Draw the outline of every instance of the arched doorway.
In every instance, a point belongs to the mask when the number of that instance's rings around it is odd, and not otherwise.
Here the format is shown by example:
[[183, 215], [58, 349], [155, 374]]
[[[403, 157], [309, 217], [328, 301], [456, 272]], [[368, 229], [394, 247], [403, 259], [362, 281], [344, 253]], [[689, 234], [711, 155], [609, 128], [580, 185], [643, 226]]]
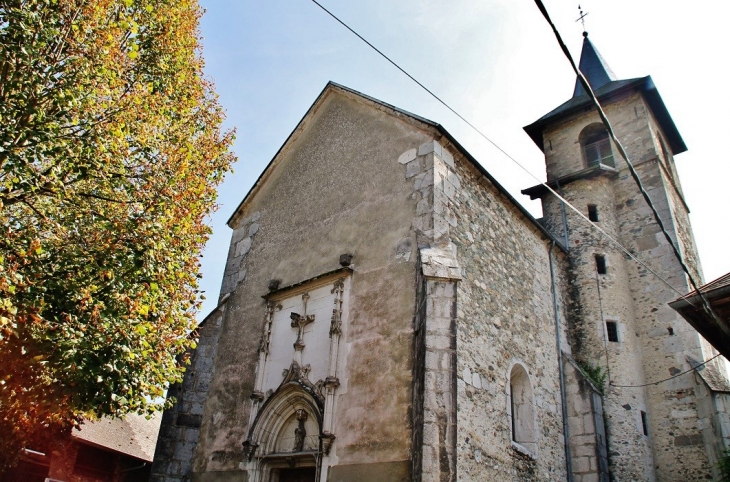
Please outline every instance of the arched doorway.
[[256, 417], [244, 446], [248, 459], [249, 469], [253, 473], [252, 482], [315, 482], [318, 478], [322, 455], [322, 422], [324, 410], [324, 400], [317, 388], [306, 380], [306, 370], [302, 370], [294, 361], [288, 375], [280, 386], [263, 404]]

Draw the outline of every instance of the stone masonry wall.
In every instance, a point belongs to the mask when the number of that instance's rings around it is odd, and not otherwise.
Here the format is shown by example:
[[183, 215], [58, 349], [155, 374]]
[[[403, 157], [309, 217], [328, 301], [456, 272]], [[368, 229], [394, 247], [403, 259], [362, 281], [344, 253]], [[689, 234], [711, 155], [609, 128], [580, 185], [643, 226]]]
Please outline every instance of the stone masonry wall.
[[724, 456], [726, 451], [730, 446], [730, 393], [722, 392], [713, 392], [703, 378], [703, 372], [693, 374], [698, 385], [698, 412], [702, 415], [697, 425], [701, 433], [695, 438], [701, 438], [705, 445], [709, 445], [708, 456], [714, 480], [720, 480], [720, 471], [717, 465], [720, 457]]
[[402, 154], [397, 161], [406, 166], [406, 177], [413, 180], [414, 196], [419, 199], [413, 224], [419, 248], [419, 264], [416, 281], [417, 301], [414, 329], [415, 353], [413, 396], [414, 443], [412, 451], [413, 463], [413, 481], [456, 481], [458, 473], [456, 454], [456, 338], [455, 325], [457, 284], [461, 276], [449, 232], [456, 223], [451, 201], [460, 185], [453, 172], [453, 156], [437, 142], [431, 140]]
[[[571, 341], [574, 356], [578, 362], [603, 369], [613, 383], [620, 385], [644, 385], [641, 345], [635, 334], [637, 330], [626, 266], [627, 261], [621, 251], [570, 210], [566, 213], [570, 251], [571, 291], [573, 298], [570, 308]], [[605, 408], [609, 437], [609, 453], [612, 471], [629, 480], [650, 480], [652, 470], [650, 441], [643, 436], [641, 429], [641, 411], [647, 411], [644, 389], [621, 390], [609, 385], [606, 389]], [[587, 213], [588, 204], [597, 205], [598, 225], [614, 238], [618, 237], [617, 220], [613, 206], [614, 192], [612, 175], [577, 181], [563, 187], [563, 195], [572, 204]], [[608, 342], [606, 325], [608, 321], [616, 323], [619, 342]], [[597, 274], [595, 255], [604, 256], [606, 263], [607, 274]], [[547, 198], [548, 212], [559, 218], [558, 201]]]
[[[566, 471], [554, 317], [548, 254], [550, 240], [503, 194], [467, 160], [457, 156], [453, 172], [460, 186], [449, 200], [457, 220], [450, 233], [462, 272], [462, 280], [458, 283], [457, 334], [457, 379], [458, 421], [457, 446], [459, 477], [464, 480], [566, 480]], [[510, 372], [515, 363], [520, 363], [527, 371], [534, 397], [535, 429], [537, 436], [537, 453], [532, 453], [512, 441], [509, 402]], [[554, 249], [557, 265], [560, 312], [565, 313], [566, 288], [564, 275], [565, 259], [560, 249]]]
[[425, 392], [424, 385], [425, 381], [426, 331], [426, 317], [427, 289], [425, 280], [422, 275], [421, 269], [416, 270], [416, 304], [414, 312], [414, 328], [413, 351], [414, 355], [413, 372], [412, 428], [413, 426], [411, 448], [412, 460], [412, 480], [420, 482], [423, 471], [424, 404]]
[[456, 282], [442, 279], [426, 279], [426, 287], [425, 362], [422, 457], [422, 469], [419, 480], [425, 482], [453, 482], [457, 480], [456, 440], [457, 432], [455, 382], [456, 345], [455, 328], [456, 294]]
[[608, 482], [608, 462], [602, 396], [598, 390], [585, 376], [573, 361], [566, 357], [564, 361], [566, 384], [568, 415], [573, 478], [573, 482]]
[[191, 480], [192, 472], [192, 456], [199, 439], [203, 408], [212, 374], [212, 367], [221, 325], [221, 321], [225, 308], [225, 303], [210, 314], [198, 327], [198, 347], [191, 353], [190, 364], [184, 376], [182, 384], [174, 385], [169, 388], [167, 396], [176, 398], [176, 405], [164, 412], [157, 442], [150, 482], [187, 482]]
[[[691, 289], [677, 259], [653, 218], [646, 203], [640, 196], [632, 179], [623, 171], [618, 178], [616, 203], [623, 243], [654, 271], [671, 285], [671, 289], [644, 268], [632, 262], [629, 267], [629, 279], [634, 298], [638, 334], [643, 347], [644, 369], [647, 382], [662, 380], [692, 368], [686, 357], [704, 361], [701, 336], [666, 304]], [[690, 373], [647, 388], [649, 436], [653, 441], [657, 480], [700, 480], [712, 474], [707, 449], [699, 434], [698, 420], [704, 417], [698, 410], [701, 404], [699, 386]], [[699, 275], [700, 269], [691, 265], [698, 262], [686, 213], [678, 218], [674, 216], [680, 206], [672, 202], [671, 193], [656, 161], [657, 153], [653, 143], [642, 152], [635, 146], [629, 151], [649, 195], [672, 239], [676, 242], [679, 236], [680, 244], [686, 241], [684, 261]], [[634, 137], [642, 139], [651, 138], [646, 123], [637, 122], [634, 128]], [[630, 114], [628, 105], [623, 107], [623, 115]]]
[[[646, 269], [605, 243], [588, 230], [582, 220], [568, 214], [569, 234], [573, 264], [575, 303], [585, 326], [592, 317], [598, 327], [615, 315], [624, 326], [617, 343], [607, 343], [597, 334], [584, 346], [574, 345], [576, 359], [594, 359], [603, 344], [612, 385], [608, 388], [606, 401], [611, 469], [616, 480], [646, 479], [673, 480], [699, 480], [709, 475], [708, 459], [696, 426], [699, 419], [696, 382], [688, 375], [645, 388], [636, 386], [673, 376], [691, 367], [686, 358], [703, 359], [700, 336], [665, 304], [688, 291], [686, 278], [622, 160], [614, 149], [618, 175], [614, 180], [589, 179], [562, 186], [566, 197], [581, 210], [590, 202], [611, 215], [600, 220], [601, 227], [609, 220], [608, 231], [675, 289], [669, 289]], [[657, 135], [659, 127], [639, 93], [611, 100], [604, 108], [671, 236], [679, 241], [688, 262], [696, 273], [701, 273], [685, 207], [679, 196], [678, 180], [673, 186], [668, 174], [672, 169], [662, 169], [658, 162], [662, 150]], [[565, 120], [544, 132], [549, 180], [582, 168], [581, 150], [577, 140], [582, 127], [600, 120], [593, 110]], [[588, 268], [595, 253], [585, 249], [587, 243], [606, 251], [609, 271], [596, 282], [595, 267], [592, 274]], [[544, 201], [546, 215], [552, 218], [551, 225], [559, 226], [559, 203], [547, 197]], [[647, 412], [648, 436], [643, 435], [640, 412]], [[591, 339], [586, 329], [578, 338]], [[610, 282], [614, 271], [614, 287], [603, 284]]]

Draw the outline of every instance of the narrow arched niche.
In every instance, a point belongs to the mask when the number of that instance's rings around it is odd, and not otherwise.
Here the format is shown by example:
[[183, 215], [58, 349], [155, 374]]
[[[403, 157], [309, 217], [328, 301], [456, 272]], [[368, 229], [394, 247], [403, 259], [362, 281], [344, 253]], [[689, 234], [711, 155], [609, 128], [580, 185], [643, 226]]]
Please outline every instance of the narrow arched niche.
[[297, 408], [295, 406], [294, 411], [282, 425], [280, 430], [276, 437], [275, 452], [280, 453], [284, 453], [288, 452], [295, 453], [307, 451], [316, 451], [319, 447], [319, 428], [317, 424], [316, 417], [305, 408], [301, 407]]
[[511, 430], [511, 437], [512, 441], [536, 456], [538, 447], [537, 440], [537, 424], [534, 400], [534, 396], [528, 373], [524, 366], [518, 363], [511, 368], [509, 379], [509, 402], [508, 406], [509, 410]]

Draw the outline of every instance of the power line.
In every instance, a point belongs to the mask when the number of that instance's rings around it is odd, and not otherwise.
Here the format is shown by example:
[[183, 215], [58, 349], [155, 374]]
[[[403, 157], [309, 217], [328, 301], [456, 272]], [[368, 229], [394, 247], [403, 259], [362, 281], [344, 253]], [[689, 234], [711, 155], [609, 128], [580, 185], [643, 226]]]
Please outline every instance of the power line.
[[[679, 253], [678, 249], [664, 225], [653, 203], [645, 189], [642, 182], [622, 144], [617, 137], [607, 117], [587, 80], [576, 64], [556, 27], [552, 21], [546, 9], [541, 0], [534, 0], [537, 6], [552, 29], [561, 49], [568, 60], [587, 94], [588, 94], [611, 138], [616, 145], [621, 156], [627, 164], [632, 177], [649, 207], [655, 220], [673, 251], [675, 257], [702, 301], [702, 306], [705, 312], [717, 322], [719, 326], [723, 325], [719, 317], [713, 310], [705, 296], [701, 291], [692, 274]], [[682, 294], [682, 298], [687, 299], [688, 294]]]
[[[681, 292], [675, 288], [666, 280], [633, 254], [616, 239], [590, 220], [579, 210], [548, 185], [542, 181], [518, 161], [493, 141], [469, 121], [389, 57], [316, 0], [310, 0], [317, 6], [361, 40], [420, 87], [470, 127], [478, 134], [547, 190], [572, 210], [584, 221], [610, 241], [625, 254], [644, 268], [671, 290], [686, 299], [686, 293]], [[687, 300], [691, 305], [695, 306], [688, 298]]]
[[580, 82], [596, 108], [603, 123], [612, 139], [617, 146], [620, 154], [627, 164], [633, 179], [651, 210], [653, 215], [663, 234], [670, 245], [676, 258], [687, 275], [695, 290], [697, 290], [703, 302], [705, 311], [718, 321], [718, 317], [714, 312], [707, 301], [682, 258], [677, 248], [666, 229], [657, 211], [643, 185], [639, 177], [622, 144], [616, 136], [610, 123], [591, 87], [580, 70], [576, 65], [573, 58], [554, 24], [552, 22], [541, 0], [535, 0], [536, 4], [551, 27], [563, 52], [569, 61]]
[[[674, 255], [696, 291], [700, 296], [704, 310], [720, 325], [722, 324], [718, 316], [713, 309], [695, 281], [692, 274], [682, 258], [677, 248], [666, 229], [653, 203], [645, 189], [640, 178], [621, 143], [615, 134], [607, 117], [587, 80], [576, 64], [556, 27], [551, 20], [547, 11], [541, 0], [534, 0], [537, 6], [552, 29], [561, 48], [586, 92], [587, 92], [611, 138], [617, 146], [620, 154], [628, 166], [633, 179], [651, 210], [655, 220], [673, 251]], [[721, 355], [720, 352], [708, 360], [674, 376], [654, 382], [638, 385], [614, 385], [609, 377], [609, 385], [614, 387], [627, 388], [637, 388], [656, 385], [698, 369]], [[681, 296], [687, 300], [688, 294]], [[600, 284], [599, 286], [599, 301], [600, 299]]]
[[659, 384], [673, 379], [683, 375], [690, 372], [695, 371], [722, 355], [719, 352], [718, 354], [709, 359], [702, 363], [697, 365], [690, 369], [668, 378], [661, 380], [653, 382], [640, 385], [617, 385], [609, 381], [609, 385], [613, 387], [620, 388], [637, 388], [650, 386]]

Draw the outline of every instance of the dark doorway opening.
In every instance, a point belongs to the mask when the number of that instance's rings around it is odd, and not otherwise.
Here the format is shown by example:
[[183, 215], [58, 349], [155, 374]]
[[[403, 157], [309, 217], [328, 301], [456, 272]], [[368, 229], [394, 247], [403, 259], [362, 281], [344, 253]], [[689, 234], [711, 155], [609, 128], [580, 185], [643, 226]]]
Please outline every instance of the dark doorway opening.
[[278, 482], [315, 482], [316, 472], [316, 467], [308, 467], [306, 468], [280, 469], [278, 475]]

